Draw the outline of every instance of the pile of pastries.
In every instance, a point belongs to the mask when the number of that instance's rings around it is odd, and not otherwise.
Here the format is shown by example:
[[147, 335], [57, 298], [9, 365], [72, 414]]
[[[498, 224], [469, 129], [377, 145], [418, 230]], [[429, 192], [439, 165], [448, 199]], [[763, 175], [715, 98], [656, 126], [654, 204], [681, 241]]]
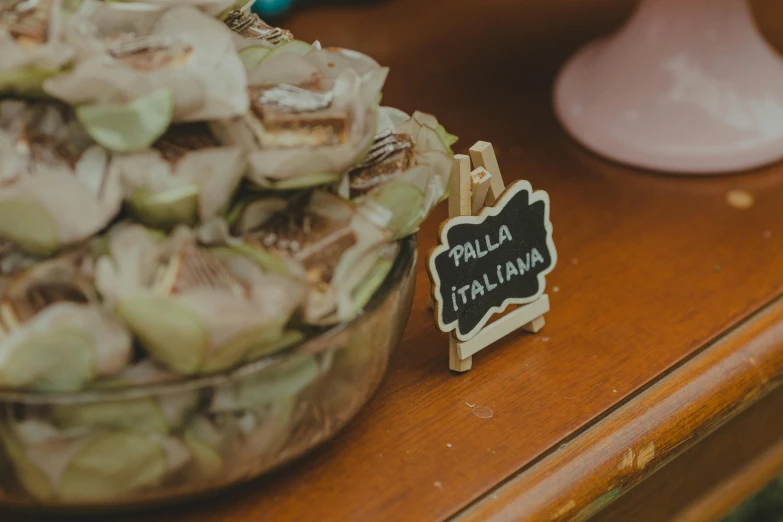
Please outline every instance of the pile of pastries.
[[[379, 106], [387, 70], [362, 53], [297, 41], [289, 31], [269, 26], [235, 0], [148, 0], [144, 3], [85, 0], [4, 0], [0, 7], [0, 394], [0, 500], [27, 498], [48, 504], [133, 503], [144, 495], [164, 496], [178, 488], [196, 491], [250, 477], [284, 460], [283, 449], [291, 441], [306, 449], [345, 422], [328, 413], [327, 401], [348, 400], [334, 411], [353, 412], [380, 376], [359, 379], [372, 364], [373, 338], [389, 344], [396, 318], [384, 317], [339, 350], [299, 354], [242, 377], [190, 387], [193, 376], [213, 375], [277, 353], [357, 315], [384, 281], [400, 249], [400, 239], [415, 232], [432, 208], [447, 195], [453, 140], [433, 116]], [[303, 403], [302, 392], [327, 373], [338, 375]], [[315, 425], [310, 435], [293, 433], [294, 426]]]
[[379, 104], [387, 70], [362, 53], [297, 41], [289, 31], [268, 26], [245, 6], [226, 0], [151, 0], [147, 3], [103, 2], [92, 0], [5, 0], [0, 17], [0, 388], [64, 391], [79, 390], [106, 379], [117, 379], [141, 362], [181, 376], [218, 372], [282, 349], [298, 341], [307, 329], [344, 322], [356, 315], [384, 279], [398, 251], [398, 239], [412, 233], [447, 192], [453, 139], [431, 114], [410, 115]]

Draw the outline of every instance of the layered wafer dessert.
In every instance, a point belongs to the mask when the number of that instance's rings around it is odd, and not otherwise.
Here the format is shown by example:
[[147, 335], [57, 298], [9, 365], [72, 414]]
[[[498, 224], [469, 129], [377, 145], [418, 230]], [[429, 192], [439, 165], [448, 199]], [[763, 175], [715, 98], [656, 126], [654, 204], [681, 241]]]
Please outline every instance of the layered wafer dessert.
[[[388, 70], [363, 53], [299, 41], [289, 31], [266, 24], [243, 3], [226, 0], [150, 0], [146, 3], [87, 0], [6, 0], [0, 7], [0, 391], [53, 396], [137, 388], [221, 375], [292, 350], [307, 339], [358, 316], [387, 277], [404, 238], [413, 234], [435, 205], [447, 196], [453, 138], [432, 115], [418, 112], [411, 115], [378, 104]], [[225, 455], [242, 449], [270, 452], [297, 413], [299, 394], [339, 359], [304, 353], [253, 380], [217, 385], [208, 393], [183, 386], [182, 392], [110, 405], [78, 401], [38, 408], [39, 417], [0, 412], [1, 458], [15, 474], [17, 487], [36, 501], [103, 502], [161, 484], [183, 473], [208, 479], [226, 467]], [[350, 366], [369, 357], [371, 342], [342, 362]]]

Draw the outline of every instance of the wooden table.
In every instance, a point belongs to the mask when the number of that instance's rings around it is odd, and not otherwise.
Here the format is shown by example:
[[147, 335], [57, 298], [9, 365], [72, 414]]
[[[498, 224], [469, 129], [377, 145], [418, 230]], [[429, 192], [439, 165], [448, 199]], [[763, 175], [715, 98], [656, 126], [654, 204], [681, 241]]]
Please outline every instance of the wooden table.
[[[553, 120], [549, 88], [561, 62], [585, 41], [619, 24], [633, 6], [630, 1], [396, 0], [361, 8], [325, 7], [302, 13], [291, 25], [298, 37], [363, 50], [392, 68], [384, 102], [409, 111], [420, 109], [438, 114], [449, 130], [461, 136], [463, 150], [481, 138], [495, 143], [506, 180], [523, 177], [550, 193], [559, 264], [547, 282], [553, 308], [540, 335], [515, 334], [474, 357], [474, 369], [462, 376], [448, 372], [448, 338], [437, 331], [427, 307], [428, 283], [422, 265], [410, 324], [383, 387], [357, 419], [333, 441], [287, 469], [203, 501], [144, 515], [147, 522], [252, 522], [264, 520], [330, 521], [541, 520], [585, 519], [593, 515], [602, 520], [708, 520], [720, 515], [783, 468], [783, 390], [774, 391], [783, 375], [783, 221], [783, 165], [740, 176], [691, 180], [653, 175], [607, 163], [576, 146]], [[783, 35], [783, 7], [767, 0], [753, 3], [767, 34]], [[738, 187], [755, 195], [754, 207], [741, 211], [726, 204], [725, 193]], [[434, 245], [436, 224], [446, 215], [442, 207], [419, 234], [422, 253]], [[469, 403], [492, 408], [492, 418], [476, 417]], [[30, 521], [3, 513], [3, 522]], [[138, 520], [139, 515], [126, 515], [112, 521]]]

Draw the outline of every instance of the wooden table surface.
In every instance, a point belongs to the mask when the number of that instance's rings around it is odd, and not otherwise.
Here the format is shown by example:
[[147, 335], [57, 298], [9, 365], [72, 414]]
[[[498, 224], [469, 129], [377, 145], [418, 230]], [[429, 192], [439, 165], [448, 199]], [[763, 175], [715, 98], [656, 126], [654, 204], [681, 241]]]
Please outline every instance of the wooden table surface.
[[[473, 371], [460, 375], [448, 372], [448, 338], [437, 330], [427, 306], [428, 283], [421, 260], [415, 304], [406, 334], [380, 391], [355, 421], [333, 441], [284, 470], [209, 499], [145, 514], [148, 522], [253, 522], [258, 520], [389, 521], [434, 521], [456, 516], [467, 520], [562, 519], [592, 514], [775, 387], [783, 373], [783, 304], [774, 301], [783, 292], [783, 165], [743, 175], [705, 179], [658, 176], [610, 164], [581, 149], [564, 134], [552, 115], [549, 90], [558, 67], [581, 43], [616, 26], [629, 14], [633, 1], [561, 0], [542, 2], [508, 0], [393, 0], [359, 8], [323, 7], [299, 14], [290, 25], [298, 37], [362, 50], [392, 68], [384, 101], [408, 111], [419, 109], [437, 114], [450, 131], [459, 135], [461, 152], [479, 139], [494, 142], [506, 181], [523, 177], [550, 194], [559, 264], [547, 280], [552, 309], [542, 333], [513, 335], [474, 357]], [[780, 8], [770, 0], [752, 3], [765, 32], [783, 35]], [[725, 193], [739, 187], [755, 196], [754, 207], [741, 211], [726, 204]], [[420, 250], [425, 253], [434, 243], [436, 226], [446, 213], [442, 207], [420, 232]], [[486, 406], [495, 413], [491, 418], [476, 417], [469, 404]], [[1, 514], [3, 522], [21, 522], [32, 518]], [[136, 520], [140, 515], [124, 515], [111, 520]]]

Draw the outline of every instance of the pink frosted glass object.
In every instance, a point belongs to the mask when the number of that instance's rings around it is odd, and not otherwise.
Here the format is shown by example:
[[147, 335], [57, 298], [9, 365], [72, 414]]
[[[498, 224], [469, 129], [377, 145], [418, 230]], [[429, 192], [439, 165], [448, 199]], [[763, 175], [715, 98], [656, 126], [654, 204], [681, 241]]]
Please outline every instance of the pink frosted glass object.
[[643, 0], [627, 24], [611, 37], [590, 44], [570, 59], [561, 72], [556, 84], [554, 99], [558, 117], [573, 137], [590, 149], [613, 160], [639, 167], [676, 173], [707, 174], [754, 168], [783, 158], [783, 61], [759, 33], [745, 0]]

